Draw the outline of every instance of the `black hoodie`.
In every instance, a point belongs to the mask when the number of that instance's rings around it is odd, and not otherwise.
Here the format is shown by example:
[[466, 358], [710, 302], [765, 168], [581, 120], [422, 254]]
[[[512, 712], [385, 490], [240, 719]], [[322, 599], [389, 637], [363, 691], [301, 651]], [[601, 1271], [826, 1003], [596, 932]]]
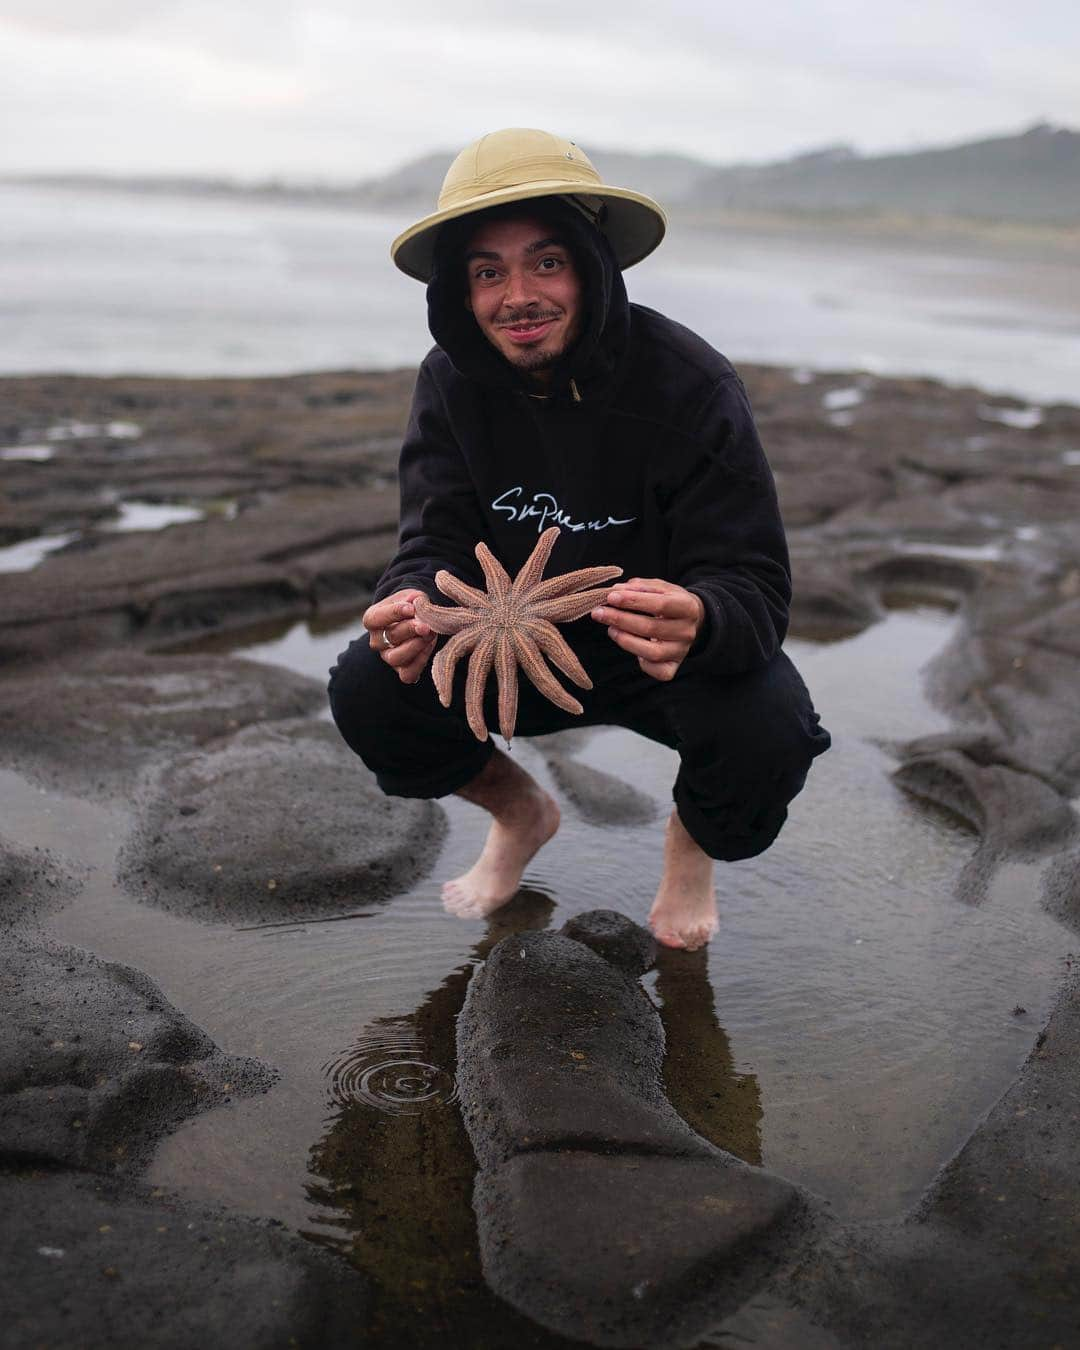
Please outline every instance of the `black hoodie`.
[[[439, 600], [433, 577], [441, 567], [482, 587], [474, 545], [483, 539], [513, 576], [544, 528], [562, 526], [546, 575], [599, 564], [621, 564], [625, 579], [655, 577], [681, 584], [702, 598], [707, 616], [701, 636], [681, 668], [734, 673], [762, 666], [776, 654], [786, 632], [790, 589], [787, 547], [773, 483], [742, 383], [727, 360], [691, 331], [650, 309], [630, 303], [606, 239], [571, 206], [545, 198], [542, 213], [557, 224], [582, 274], [585, 310], [581, 336], [553, 374], [550, 396], [538, 398], [484, 336], [464, 303], [463, 230], [443, 232], [428, 293], [429, 325], [437, 343], [420, 367], [399, 468], [401, 497], [399, 549], [376, 588], [376, 600], [412, 586]], [[587, 617], [564, 631], [588, 664], [585, 646], [609, 641], [603, 628]]]

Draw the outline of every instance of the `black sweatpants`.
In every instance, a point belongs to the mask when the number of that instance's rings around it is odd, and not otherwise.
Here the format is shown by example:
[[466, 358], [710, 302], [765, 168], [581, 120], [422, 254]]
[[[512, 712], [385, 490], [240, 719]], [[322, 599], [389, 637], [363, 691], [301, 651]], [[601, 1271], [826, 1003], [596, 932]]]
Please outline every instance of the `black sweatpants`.
[[[672, 793], [681, 820], [691, 836], [712, 858], [729, 861], [755, 856], [773, 843], [786, 818], [788, 804], [803, 787], [812, 760], [831, 745], [800, 675], [782, 651], [764, 668], [732, 676], [714, 676], [683, 669], [672, 682], [659, 682], [641, 671], [636, 660], [609, 641], [577, 649], [594, 683], [593, 690], [572, 690], [585, 709], [579, 717], [552, 706], [522, 673], [515, 736], [539, 736], [572, 727], [610, 725], [628, 728], [677, 751], [681, 762]], [[416, 685], [405, 685], [370, 646], [367, 635], [351, 643], [330, 672], [329, 694], [333, 716], [346, 742], [375, 774], [380, 787], [389, 795], [426, 798], [442, 797], [466, 785], [481, 771], [494, 749], [494, 741], [478, 742], [466, 724], [464, 709], [464, 660], [458, 668], [451, 709], [440, 706], [428, 668]], [[489, 728], [497, 725], [495, 680], [491, 678], [486, 692], [485, 713]]]

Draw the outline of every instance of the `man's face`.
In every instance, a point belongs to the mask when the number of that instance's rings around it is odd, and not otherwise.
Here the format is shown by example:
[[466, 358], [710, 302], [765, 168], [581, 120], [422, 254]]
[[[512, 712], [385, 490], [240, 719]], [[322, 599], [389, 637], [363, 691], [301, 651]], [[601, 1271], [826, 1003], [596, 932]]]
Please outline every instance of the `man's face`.
[[543, 383], [550, 377], [550, 369], [577, 340], [581, 328], [583, 304], [581, 279], [569, 249], [554, 228], [531, 216], [488, 222], [479, 226], [466, 245], [467, 304], [485, 337], [512, 366]]

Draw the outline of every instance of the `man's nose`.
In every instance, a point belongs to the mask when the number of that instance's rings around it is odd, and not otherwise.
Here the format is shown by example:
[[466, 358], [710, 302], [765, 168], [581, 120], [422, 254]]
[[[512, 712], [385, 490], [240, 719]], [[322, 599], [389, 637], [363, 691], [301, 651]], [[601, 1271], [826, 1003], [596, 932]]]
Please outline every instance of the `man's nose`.
[[531, 273], [527, 270], [514, 269], [508, 273], [506, 286], [504, 292], [504, 303], [515, 308], [524, 306], [534, 302], [537, 298], [535, 287], [532, 283]]

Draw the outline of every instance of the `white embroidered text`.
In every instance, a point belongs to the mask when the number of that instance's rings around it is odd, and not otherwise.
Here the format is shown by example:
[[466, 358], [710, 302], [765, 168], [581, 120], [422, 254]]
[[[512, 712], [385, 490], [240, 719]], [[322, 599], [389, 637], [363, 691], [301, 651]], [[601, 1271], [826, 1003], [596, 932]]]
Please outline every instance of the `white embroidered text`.
[[555, 498], [549, 493], [535, 493], [529, 501], [521, 502], [524, 490], [520, 485], [509, 489], [494, 499], [491, 504], [493, 510], [506, 513], [510, 521], [521, 522], [536, 519], [538, 534], [553, 523], [572, 532], [587, 530], [599, 531], [613, 526], [630, 524], [637, 518], [633, 517], [623, 519], [610, 517], [576, 521], [559, 506]]

